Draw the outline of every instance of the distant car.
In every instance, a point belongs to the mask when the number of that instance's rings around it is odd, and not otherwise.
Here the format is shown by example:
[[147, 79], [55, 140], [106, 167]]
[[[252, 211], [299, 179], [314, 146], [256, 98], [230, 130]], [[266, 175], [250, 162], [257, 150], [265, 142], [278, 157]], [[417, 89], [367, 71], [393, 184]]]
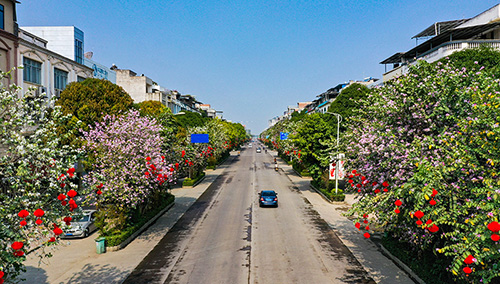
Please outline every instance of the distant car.
[[261, 153], [261, 148], [257, 148], [256, 151], [257, 153]]
[[273, 190], [262, 190], [259, 194], [259, 205], [260, 207], [265, 206], [273, 206], [278, 207], [278, 202], [277, 193]]
[[84, 210], [82, 218], [78, 220], [73, 220], [68, 228], [64, 229], [64, 234], [60, 236], [64, 238], [75, 238], [82, 237], [84, 238], [88, 236], [97, 229], [94, 223], [96, 210]]

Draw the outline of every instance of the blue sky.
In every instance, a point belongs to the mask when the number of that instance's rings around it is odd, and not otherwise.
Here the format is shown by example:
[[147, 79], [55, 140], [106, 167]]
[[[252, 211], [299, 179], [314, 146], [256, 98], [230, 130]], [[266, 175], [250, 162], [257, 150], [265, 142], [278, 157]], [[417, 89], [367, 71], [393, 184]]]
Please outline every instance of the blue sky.
[[340, 83], [370, 77], [381, 78], [385, 68], [379, 62], [397, 52], [411, 49], [416, 43], [410, 38], [435, 22], [472, 17], [500, 3], [500, 0], [432, 0], [410, 1], [386, 0], [280, 1], [264, 0], [242, 1], [201, 1], [183, 0], [175, 1], [79, 0], [73, 1], [39, 0], [21, 0], [17, 7], [19, 26], [75, 26], [85, 32], [85, 52], [93, 50], [94, 60], [110, 67], [113, 63], [122, 69], [130, 69], [139, 74], [144, 74], [166, 88], [193, 95], [199, 100], [223, 112], [223, 118], [246, 125], [254, 134], [258, 134], [267, 127], [268, 119], [283, 113], [287, 106], [294, 106], [299, 102], [313, 100], [319, 94]]

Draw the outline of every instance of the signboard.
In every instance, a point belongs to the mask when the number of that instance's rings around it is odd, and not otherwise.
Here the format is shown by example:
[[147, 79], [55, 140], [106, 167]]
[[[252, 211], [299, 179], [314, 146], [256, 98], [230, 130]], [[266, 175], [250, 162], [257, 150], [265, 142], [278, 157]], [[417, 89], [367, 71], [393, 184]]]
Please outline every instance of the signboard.
[[191, 134], [191, 143], [209, 143], [209, 134]]
[[288, 138], [289, 133], [281, 132], [280, 133], [280, 140], [287, 140]]
[[337, 160], [331, 163], [330, 164], [329, 175], [329, 179], [332, 180], [341, 180], [345, 178], [345, 172], [344, 165], [345, 161], [343, 160]]

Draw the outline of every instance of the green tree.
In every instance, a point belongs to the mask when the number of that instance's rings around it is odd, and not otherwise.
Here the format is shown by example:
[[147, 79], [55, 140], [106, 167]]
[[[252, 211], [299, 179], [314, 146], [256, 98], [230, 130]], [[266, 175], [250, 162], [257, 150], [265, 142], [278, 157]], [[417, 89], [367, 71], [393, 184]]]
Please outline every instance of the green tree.
[[[328, 110], [328, 112], [336, 113], [341, 115], [347, 122], [352, 115], [353, 109], [357, 109], [362, 105], [361, 101], [366, 98], [370, 91], [366, 86], [358, 83], [355, 83], [341, 90], [340, 94], [337, 97], [331, 104]], [[341, 126], [341, 130], [345, 130], [348, 124], [344, 122]]]
[[488, 69], [495, 74], [497, 78], [500, 73], [500, 52], [486, 45], [481, 45], [479, 48], [467, 49], [453, 53], [446, 58], [441, 59], [440, 62], [449, 64], [455, 68], [458, 69], [466, 68], [468, 70], [477, 70], [483, 68]]
[[[83, 122], [82, 128], [87, 131], [89, 126], [101, 121], [105, 115], [114, 115], [125, 112], [133, 107], [133, 100], [121, 87], [106, 80], [88, 78], [81, 82], [71, 82], [61, 94], [60, 98], [56, 101], [56, 105], [61, 107], [64, 114], [70, 114], [74, 117], [71, 121], [79, 120]], [[74, 140], [82, 136], [78, 132], [71, 137], [63, 141], [64, 144], [80, 144]], [[65, 133], [71, 130], [71, 126], [59, 126], [59, 133]]]

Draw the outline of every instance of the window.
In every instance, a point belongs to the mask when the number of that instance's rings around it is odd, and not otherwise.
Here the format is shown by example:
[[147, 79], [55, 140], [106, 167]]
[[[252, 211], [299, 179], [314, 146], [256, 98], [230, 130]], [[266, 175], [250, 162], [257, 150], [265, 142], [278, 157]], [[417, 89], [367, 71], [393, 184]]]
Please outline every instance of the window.
[[25, 57], [23, 57], [23, 63], [24, 67], [23, 72], [24, 81], [30, 82], [36, 84], [41, 84], [41, 69], [42, 63], [35, 61]]
[[77, 76], [77, 82], [81, 82], [85, 80], [87, 78], [85, 78], [81, 76]]
[[4, 6], [2, 5], [0, 5], [0, 29], [5, 29], [4, 26]]
[[67, 82], [68, 72], [55, 68], [54, 69], [54, 85], [55, 89], [62, 90], [66, 88]]
[[78, 63], [83, 64], [83, 42], [77, 39], [75, 39], [75, 61]]

